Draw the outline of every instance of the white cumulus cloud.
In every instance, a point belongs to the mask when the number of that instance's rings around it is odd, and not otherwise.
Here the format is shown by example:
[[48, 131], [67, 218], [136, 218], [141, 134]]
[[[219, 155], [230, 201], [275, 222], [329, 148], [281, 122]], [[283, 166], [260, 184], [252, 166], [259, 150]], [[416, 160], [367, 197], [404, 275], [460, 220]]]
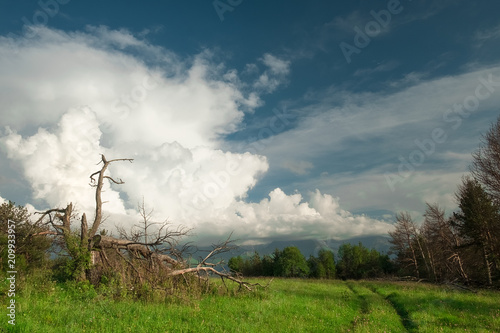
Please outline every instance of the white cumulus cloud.
[[[194, 228], [200, 237], [217, 237], [234, 231], [237, 238], [258, 239], [318, 237], [343, 237], [384, 232], [391, 226], [387, 223], [352, 214], [339, 208], [338, 199], [318, 191], [311, 193], [306, 201], [300, 193], [288, 194], [277, 188], [259, 202], [247, 202], [247, 195], [269, 168], [268, 158], [262, 155], [224, 151], [224, 135], [235, 132], [241, 124], [245, 113], [261, 105], [260, 94], [272, 91], [285, 80], [291, 64], [267, 53], [261, 60], [267, 66], [253, 90], [239, 79], [237, 71], [213, 62], [208, 50], [183, 61], [167, 50], [154, 46], [124, 30], [113, 30], [103, 27], [90, 27], [86, 32], [64, 32], [39, 26], [35, 38], [0, 38], [0, 97], [3, 103], [2, 112], [3, 128], [0, 133], [0, 155], [9, 162], [1, 167], [19, 170], [14, 174], [30, 184], [30, 196], [39, 208], [59, 207], [73, 201], [80, 211], [91, 215], [94, 204], [93, 188], [89, 186], [89, 176], [99, 169], [100, 154], [105, 154], [108, 159], [133, 158], [135, 162], [115, 162], [108, 168], [109, 176], [125, 181], [124, 185], [106, 184], [103, 193], [105, 214], [110, 216], [105, 227], [111, 229], [113, 224], [129, 224], [137, 221], [137, 205], [144, 198], [147, 206], [155, 209], [155, 218], [165, 219]], [[313, 166], [308, 161], [289, 167], [300, 174]], [[1, 195], [9, 197], [9, 188], [4, 188]]]

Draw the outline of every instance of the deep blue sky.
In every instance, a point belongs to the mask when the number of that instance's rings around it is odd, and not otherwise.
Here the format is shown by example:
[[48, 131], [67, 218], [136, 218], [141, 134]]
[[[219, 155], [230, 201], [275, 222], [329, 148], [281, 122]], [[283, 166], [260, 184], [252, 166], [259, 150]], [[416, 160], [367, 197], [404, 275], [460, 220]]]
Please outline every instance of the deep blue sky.
[[[291, 237], [306, 237], [310, 234], [336, 233], [324, 225], [331, 223], [342, 230], [341, 235], [370, 234], [370, 223], [391, 223], [394, 212], [407, 209], [419, 220], [427, 202], [437, 202], [449, 209], [454, 209], [453, 191], [470, 164], [470, 153], [479, 146], [481, 135], [499, 115], [500, 87], [494, 86], [479, 88], [489, 95], [464, 116], [452, 110], [455, 103], [464, 103], [484, 81], [500, 82], [500, 3], [492, 0], [478, 1], [425, 0], [355, 1], [150, 1], [50, 1], [46, 14], [37, 1], [0, 1], [0, 34], [4, 55], [1, 60], [4, 78], [17, 76], [27, 85], [50, 86], [52, 104], [42, 106], [56, 110], [52, 117], [43, 117], [36, 101], [25, 107], [25, 96], [33, 96], [35, 90], [23, 90], [6, 79], [2, 83], [6, 103], [2, 110], [2, 126], [8, 126], [26, 140], [41, 128], [55, 134], [65, 111], [86, 104], [95, 112], [102, 133], [100, 146], [126, 153], [123, 135], [107, 134], [102, 128], [106, 120], [99, 108], [108, 102], [103, 96], [61, 101], [70, 94], [54, 87], [67, 79], [84, 82], [85, 72], [103, 74], [97, 81], [111, 83], [109, 94], [119, 96], [134, 90], [134, 83], [116, 88], [124, 80], [120, 75], [134, 72], [140, 64], [140, 71], [157, 72], [169, 79], [184, 78], [199, 58], [208, 70], [202, 81], [231, 86], [248, 101], [233, 95], [224, 104], [236, 101], [230, 117], [210, 107], [209, 118], [189, 103], [209, 103], [228, 91], [218, 90], [206, 94], [188, 85], [194, 93], [171, 106], [153, 91], [141, 106], [143, 115], [159, 126], [156, 131], [169, 132], [173, 123], [162, 123], [150, 117], [157, 112], [176, 121], [188, 112], [172, 113], [167, 110], [194, 110], [176, 135], [148, 138], [146, 146], [133, 139], [126, 146], [139, 154], [167, 143], [169, 154], [174, 154], [173, 142], [178, 142], [186, 154], [203, 155], [203, 167], [187, 166], [176, 160], [150, 172], [168, 177], [162, 184], [171, 186], [166, 170], [183, 169], [183, 192], [200, 179], [198, 171], [206, 167], [208, 175], [221, 171], [215, 159], [206, 157], [209, 153], [193, 153], [199, 145], [209, 147], [211, 154], [253, 154], [240, 159], [247, 170], [236, 178], [243, 184], [223, 186], [224, 200], [210, 198], [211, 217], [205, 221], [195, 213], [197, 224], [212, 223], [222, 215], [227, 229], [234, 228], [234, 216], [244, 216], [245, 225], [259, 225], [256, 238], [274, 238], [281, 225]], [[69, 196], [45, 200], [38, 191], [48, 180], [40, 178], [26, 166], [34, 161], [33, 151], [13, 141], [12, 133], [4, 130], [1, 167], [5, 175], [0, 183], [0, 196], [21, 203], [34, 203], [36, 207], [72, 200]], [[57, 52], [57, 45], [62, 45], [69, 55], [65, 61], [38, 57], [42, 49]], [[71, 59], [72, 42], [86, 47], [90, 64]], [[346, 58], [341, 45], [355, 47], [360, 29], [370, 41]], [[300, 204], [316, 210], [320, 217], [317, 230], [310, 226], [295, 229], [290, 226], [310, 224], [315, 213], [301, 211]], [[416, 142], [429, 142], [435, 129], [446, 138], [422, 149]], [[333, 198], [330, 208], [322, 212], [314, 198], [315, 193], [322, 198]], [[270, 126], [283, 111], [290, 116], [277, 131]], [[26, 21], [37, 23], [42, 30], [33, 38], [29, 37]], [[124, 131], [134, 124], [146, 133], [139, 123], [129, 119], [119, 122]], [[134, 60], [119, 71], [110, 68], [125, 58]], [[374, 13], [387, 21], [379, 30], [366, 30], [377, 26]], [[110, 61], [103, 68], [91, 61], [93, 55]], [[352, 215], [358, 228], [347, 226], [342, 214]], [[172, 215], [182, 222], [189, 216], [183, 208]], [[30, 151], [17, 156], [12, 151], [23, 147]], [[16, 57], [9, 50], [14, 43], [20, 50]], [[259, 100], [257, 104], [246, 104], [253, 94]], [[270, 196], [278, 187], [285, 197]], [[251, 210], [257, 217], [245, 218], [245, 210]], [[199, 134], [205, 130], [213, 129], [214, 136]], [[203, 125], [220, 117], [221, 124]], [[51, 62], [41, 80], [44, 62]], [[268, 217], [256, 212], [260, 209], [271, 212]], [[130, 198], [131, 194], [124, 190], [119, 197]], [[129, 209], [134, 205], [125, 199], [124, 208]], [[258, 155], [266, 159], [259, 162], [252, 158]], [[152, 199], [156, 206], [173, 198], [164, 201]], [[361, 222], [361, 215], [373, 222]], [[121, 38], [131, 38], [120, 46]], [[102, 97], [102, 105], [95, 100]]]

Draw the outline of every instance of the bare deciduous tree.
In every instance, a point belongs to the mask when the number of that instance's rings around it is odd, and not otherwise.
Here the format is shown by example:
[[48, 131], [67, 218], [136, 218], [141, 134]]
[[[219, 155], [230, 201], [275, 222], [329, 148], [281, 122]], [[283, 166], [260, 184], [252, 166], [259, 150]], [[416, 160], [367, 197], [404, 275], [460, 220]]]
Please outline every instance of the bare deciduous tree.
[[445, 217], [445, 211], [440, 208], [438, 204], [427, 204], [427, 208], [424, 215], [425, 219], [422, 229], [424, 236], [427, 241], [429, 252], [432, 259], [434, 272], [437, 282], [446, 279], [451, 279], [458, 275], [462, 281], [467, 283], [469, 279], [465, 269], [463, 260], [460, 252], [460, 248], [462, 244], [462, 240], [453, 226], [452, 221]]
[[261, 286], [240, 279], [226, 272], [215, 269], [217, 264], [210, 261], [217, 255], [235, 248], [229, 237], [226, 241], [214, 245], [212, 250], [193, 267], [184, 259], [183, 255], [189, 244], [180, 245], [180, 240], [189, 233], [190, 229], [182, 226], [174, 227], [167, 221], [159, 222], [152, 221], [152, 211], [147, 211], [144, 202], [138, 207], [142, 218], [141, 226], [128, 232], [122, 227], [118, 227], [120, 238], [97, 233], [103, 222], [103, 202], [101, 196], [104, 183], [107, 180], [115, 184], [123, 184], [122, 179], [115, 179], [104, 174], [111, 163], [122, 161], [132, 162], [134, 159], [119, 159], [107, 160], [105, 156], [101, 155], [102, 168], [90, 176], [91, 181], [90, 185], [96, 188], [95, 199], [96, 205], [94, 219], [89, 231], [86, 214], [81, 215], [79, 235], [71, 227], [71, 223], [76, 219], [72, 202], [63, 209], [52, 209], [42, 212], [39, 221], [49, 220], [45, 223], [52, 227], [56, 236], [63, 240], [62, 244], [74, 261], [74, 276], [78, 279], [88, 279], [94, 282], [99, 280], [101, 274], [105, 269], [119, 274], [125, 280], [136, 280], [141, 283], [146, 282], [153, 286], [159, 287], [164, 279], [195, 274], [200, 278], [206, 279], [210, 273], [237, 283], [248, 290], [252, 290], [252, 286]]
[[401, 212], [396, 215], [396, 219], [395, 230], [389, 233], [392, 239], [390, 241], [393, 245], [393, 249], [397, 251], [398, 255], [400, 256], [399, 261], [406, 267], [412, 266], [418, 279], [420, 276], [420, 271], [415, 246], [415, 241], [418, 236], [416, 231], [417, 229], [415, 224], [408, 212]]
[[473, 153], [473, 162], [471, 167], [471, 171], [475, 179], [479, 181], [484, 186], [487, 191], [494, 199], [498, 203], [500, 203], [500, 116], [495, 124], [493, 124], [488, 132], [483, 137], [482, 144], [478, 150]]

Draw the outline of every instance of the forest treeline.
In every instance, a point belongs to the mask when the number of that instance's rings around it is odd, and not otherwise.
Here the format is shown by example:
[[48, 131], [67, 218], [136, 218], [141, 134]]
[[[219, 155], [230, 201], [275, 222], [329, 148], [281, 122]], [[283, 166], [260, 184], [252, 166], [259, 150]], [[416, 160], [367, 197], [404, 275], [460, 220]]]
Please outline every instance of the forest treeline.
[[[417, 279], [439, 282], [443, 281], [490, 285], [500, 285], [500, 117], [484, 136], [480, 146], [474, 153], [469, 175], [464, 176], [455, 193], [457, 209], [449, 214], [437, 203], [427, 203], [422, 223], [417, 223], [408, 211], [396, 213], [394, 228], [389, 234], [392, 247], [389, 255], [365, 248], [362, 244], [343, 244], [336, 255], [327, 249], [320, 250], [316, 256], [304, 257], [298, 248], [292, 246], [263, 257], [257, 253], [245, 258], [240, 256], [231, 258], [228, 265], [233, 272], [248, 276], [268, 276], [354, 279], [382, 277], [390, 275], [413, 276]], [[215, 275], [232, 280], [249, 289], [251, 285], [235, 276], [215, 269], [216, 264], [210, 262], [216, 255], [235, 249], [230, 239], [220, 244], [214, 244], [212, 251], [193, 265], [185, 256], [186, 252], [179, 242], [189, 231], [182, 227], [174, 228], [166, 222], [160, 224], [151, 221], [151, 212], [146, 211], [144, 202], [141, 209], [142, 222], [131, 231], [119, 230], [119, 237], [108, 236], [102, 228], [102, 207], [101, 192], [104, 181], [111, 178], [104, 173], [111, 162], [132, 161], [128, 159], [107, 160], [102, 155], [102, 168], [90, 176], [96, 191], [96, 213], [92, 223], [88, 224], [86, 214], [76, 214], [71, 203], [65, 208], [55, 208], [42, 212], [35, 221], [25, 207], [17, 206], [12, 202], [4, 202], [0, 207], [0, 270], [7, 271], [13, 267], [20, 272], [42, 267], [52, 272], [55, 279], [85, 281], [97, 286], [107, 280], [132, 287], [137, 285], [164, 286], [174, 279], [187, 285], [186, 275], [201, 276]], [[59, 250], [55, 260], [48, 255], [55, 248]], [[157, 226], [155, 232], [151, 233], [151, 226]], [[118, 185], [124, 182], [114, 180]]]
[[337, 278], [350, 279], [373, 278], [386, 276], [394, 273], [394, 267], [388, 255], [382, 254], [374, 249], [370, 250], [359, 243], [358, 245], [344, 244], [339, 248], [336, 262], [334, 253], [327, 249], [320, 249], [317, 256], [310, 256], [307, 260], [298, 248], [294, 246], [287, 247], [282, 250], [276, 249], [272, 254], [262, 256], [256, 251], [252, 256], [245, 258], [241, 256], [233, 257], [228, 261], [228, 267], [234, 272], [247, 276], [264, 276], [310, 278], [331, 279]]
[[416, 224], [409, 212], [401, 212], [396, 215], [395, 230], [390, 232], [392, 247], [397, 256], [395, 260], [401, 274], [411, 275], [417, 278], [439, 282], [446, 281], [459, 281], [463, 283], [475, 283], [491, 285], [500, 282], [500, 117], [483, 137], [480, 147], [472, 154], [473, 160], [469, 175], [464, 176], [455, 193], [458, 209], [448, 215], [437, 203], [428, 203], [423, 214], [424, 220], [423, 224]]
[[426, 209], [423, 213], [423, 223], [416, 223], [408, 211], [396, 213], [395, 229], [389, 233], [390, 236], [392, 259], [373, 250], [369, 251], [360, 244], [356, 246], [345, 244], [339, 249], [337, 266], [332, 252], [321, 250], [317, 257], [312, 256], [306, 260], [296, 248], [287, 248], [282, 251], [277, 250], [271, 255], [260, 257], [257, 252], [250, 258], [245, 259], [237, 257], [231, 259], [229, 267], [235, 271], [248, 275], [281, 276], [292, 277], [343, 278], [352, 279], [378, 277], [393, 274], [438, 282], [460, 282], [466, 284], [482, 284], [491, 285], [500, 283], [500, 117], [483, 137], [480, 147], [472, 154], [473, 160], [469, 175], [464, 176], [455, 193], [457, 210], [447, 215], [444, 209], [437, 203], [426, 203]]

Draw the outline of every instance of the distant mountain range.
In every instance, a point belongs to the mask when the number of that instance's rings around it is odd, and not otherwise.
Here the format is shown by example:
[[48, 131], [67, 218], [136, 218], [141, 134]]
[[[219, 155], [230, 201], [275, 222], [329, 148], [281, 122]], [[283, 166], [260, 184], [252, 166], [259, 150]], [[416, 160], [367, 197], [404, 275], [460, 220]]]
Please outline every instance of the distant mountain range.
[[[267, 244], [251, 245], [242, 245], [237, 249], [217, 256], [226, 262], [232, 257], [240, 255], [245, 258], [253, 255], [255, 251], [259, 253], [261, 257], [264, 255], [268, 255], [273, 253], [276, 248], [282, 250], [286, 247], [291, 246], [296, 246], [307, 259], [310, 255], [317, 256], [319, 249], [324, 249], [331, 250], [337, 257], [337, 253], [340, 246], [348, 243], [353, 245], [357, 245], [360, 243], [365, 247], [369, 249], [374, 249], [384, 254], [388, 253], [391, 245], [388, 236], [367, 236], [365, 237], [359, 237], [343, 240], [337, 240], [333, 239], [325, 240], [303, 240], [273, 241]], [[199, 250], [206, 251], [212, 248], [201, 248], [200, 246]], [[200, 253], [197, 255], [201, 256], [204, 254]]]

